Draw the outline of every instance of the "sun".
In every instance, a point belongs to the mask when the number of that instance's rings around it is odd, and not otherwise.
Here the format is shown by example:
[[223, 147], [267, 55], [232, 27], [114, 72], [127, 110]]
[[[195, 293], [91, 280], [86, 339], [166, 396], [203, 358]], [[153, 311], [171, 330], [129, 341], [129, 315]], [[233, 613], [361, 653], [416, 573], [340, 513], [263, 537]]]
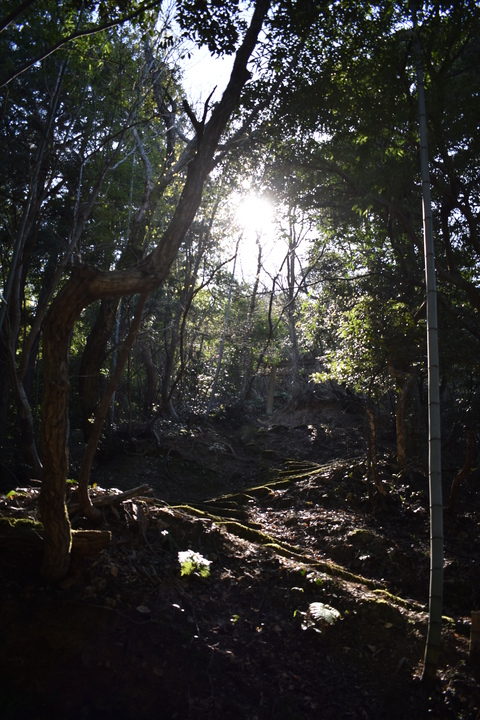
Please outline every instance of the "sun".
[[267, 192], [259, 190], [255, 191], [245, 183], [244, 187], [232, 193], [229, 198], [229, 215], [232, 222], [232, 228], [235, 232], [238, 244], [235, 265], [235, 272], [247, 282], [252, 282], [257, 278], [259, 251], [261, 251], [261, 260], [260, 279], [265, 284], [271, 284], [272, 277], [278, 275], [283, 269], [285, 257], [285, 244], [281, 237], [279, 221], [283, 206]]
[[238, 266], [245, 280], [252, 281], [257, 274], [259, 249], [261, 249], [262, 257], [262, 267], [265, 268], [265, 261], [269, 252], [268, 248], [272, 243], [274, 235], [274, 206], [271, 200], [263, 194], [252, 192], [244, 194], [239, 194], [234, 198], [235, 206], [235, 222], [241, 233], [238, 254]]
[[235, 213], [237, 222], [247, 237], [251, 236], [255, 241], [257, 237], [267, 237], [271, 236], [273, 229], [274, 210], [273, 203], [266, 196], [252, 192], [239, 198], [237, 208]]

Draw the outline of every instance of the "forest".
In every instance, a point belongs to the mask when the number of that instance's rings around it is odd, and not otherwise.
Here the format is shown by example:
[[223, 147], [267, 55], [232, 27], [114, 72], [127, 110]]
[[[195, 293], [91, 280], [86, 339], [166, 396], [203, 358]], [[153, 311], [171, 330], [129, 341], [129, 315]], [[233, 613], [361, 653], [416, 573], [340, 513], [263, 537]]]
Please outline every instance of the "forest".
[[3, 0], [0, 12], [0, 378], [0, 561], [2, 630], [0, 715], [4, 720], [160, 718], [167, 720], [480, 720], [480, 508], [478, 456], [480, 341], [480, 7], [476, 0], [59, 0]]

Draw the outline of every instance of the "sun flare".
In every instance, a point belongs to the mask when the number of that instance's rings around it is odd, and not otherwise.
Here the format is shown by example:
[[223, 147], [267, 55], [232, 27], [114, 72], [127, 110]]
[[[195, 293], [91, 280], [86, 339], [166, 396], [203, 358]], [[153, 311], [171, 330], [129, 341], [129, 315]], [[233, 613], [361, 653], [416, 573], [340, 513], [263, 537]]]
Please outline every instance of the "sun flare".
[[271, 235], [273, 228], [273, 218], [274, 210], [272, 202], [265, 196], [253, 193], [251, 193], [240, 198], [236, 212], [236, 218], [238, 223], [245, 233], [250, 235], [257, 236]]
[[271, 197], [264, 193], [255, 191], [245, 186], [242, 192], [237, 192], [232, 195], [230, 208], [233, 213], [234, 224], [239, 233], [238, 242], [238, 252], [236, 266], [237, 270], [246, 281], [251, 282], [256, 276], [258, 268], [259, 250], [261, 254], [261, 276], [264, 282], [269, 275], [276, 274], [281, 266], [284, 255], [283, 243], [278, 238], [278, 206]]

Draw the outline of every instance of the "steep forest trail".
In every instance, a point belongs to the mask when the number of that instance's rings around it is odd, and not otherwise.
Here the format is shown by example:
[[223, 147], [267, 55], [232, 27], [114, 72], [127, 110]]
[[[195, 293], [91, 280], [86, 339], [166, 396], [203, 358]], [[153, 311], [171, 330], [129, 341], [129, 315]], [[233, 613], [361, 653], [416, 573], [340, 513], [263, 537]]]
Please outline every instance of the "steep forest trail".
[[[3, 637], [1, 671], [4, 686], [2, 719], [66, 717], [81, 720], [134, 718], [264, 720], [424, 720], [478, 720], [480, 705], [479, 678], [468, 662], [468, 614], [479, 602], [478, 498], [472, 486], [465, 487], [457, 518], [447, 522], [446, 612], [442, 665], [435, 687], [424, 687], [419, 679], [426, 630], [428, 579], [428, 515], [425, 477], [418, 471], [402, 477], [385, 455], [379, 467], [389, 494], [380, 500], [367, 479], [365, 458], [356, 446], [354, 456], [347, 454], [354, 441], [317, 446], [307, 425], [287, 431], [275, 428], [258, 432], [263, 443], [239, 444], [237, 434], [202, 429], [173, 435], [160, 449], [150, 438], [132, 441], [97, 467], [97, 481], [104, 480], [91, 494], [102, 497], [148, 482], [154, 492], [103, 508], [104, 527], [112, 532], [112, 543], [96, 559], [74, 558], [71, 576], [58, 588], [46, 587], [20, 555], [1, 555]], [[35, 487], [1, 500], [1, 515], [35, 517]], [[178, 552], [195, 552], [199, 563], [182, 576]], [[74, 526], [83, 527], [82, 518], [72, 515]], [[211, 563], [202, 577], [202, 559]]]

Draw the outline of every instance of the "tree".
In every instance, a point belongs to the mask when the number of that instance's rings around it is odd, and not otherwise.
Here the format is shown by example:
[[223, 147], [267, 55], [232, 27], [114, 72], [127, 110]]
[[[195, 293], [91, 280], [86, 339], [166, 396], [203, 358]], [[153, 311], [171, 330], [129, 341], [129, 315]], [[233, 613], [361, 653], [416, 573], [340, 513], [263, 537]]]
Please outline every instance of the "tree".
[[[411, 34], [403, 28], [411, 12], [401, 3], [378, 4], [375, 8], [349, 3], [338, 7], [338, 18], [325, 12], [329, 37], [336, 36], [335, 50], [325, 42], [326, 52], [312, 50], [312, 43], [306, 42], [294, 91], [284, 88], [268, 122], [289, 127], [296, 137], [290, 142], [277, 138], [277, 168], [280, 185], [286, 182], [295, 185], [303, 202], [327, 208], [338, 230], [338, 219], [359, 212], [367, 223], [374, 217], [382, 222], [399, 268], [403, 266], [402, 281], [391, 289], [400, 300], [406, 287], [413, 284], [414, 294], [419, 295], [420, 217], [411, 204], [420, 187], [415, 166], [417, 135], [411, 66]], [[437, 329], [436, 288], [432, 226], [433, 215], [437, 216], [443, 244], [438, 276], [452, 298], [452, 291], [459, 291], [455, 308], [460, 323], [466, 323], [465, 306], [480, 307], [477, 283], [478, 263], [478, 135], [472, 114], [471, 98], [478, 106], [478, 80], [470, 75], [478, 58], [478, 4], [467, 1], [459, 3], [423, 3], [418, 10], [422, 24], [423, 63], [429, 83], [426, 89], [418, 56], [415, 65], [420, 114], [420, 144], [428, 334], [429, 451], [431, 508], [431, 559], [430, 614], [424, 673], [426, 679], [434, 674], [440, 646], [442, 591], [442, 516]], [[425, 90], [429, 92], [432, 183], [433, 199], [431, 198], [425, 105]], [[342, 13], [349, 16], [345, 31], [338, 32]], [[414, 15], [418, 4], [411, 4]]]
[[[117, 3], [105, 2], [99, 7], [93, 2], [84, 2], [83, 8], [90, 21], [96, 13], [96, 20], [82, 28], [78, 26], [83, 24], [81, 15], [75, 18], [75, 7], [61, 17], [61, 22], [57, 23], [55, 37], [50, 37], [43, 45], [42, 49], [37, 51], [33, 58], [22, 61], [19, 66], [15, 62], [18, 58], [10, 58], [5, 73], [0, 79], [0, 87], [5, 86], [33, 67], [41, 63], [58, 50], [76, 39], [87, 37], [103, 32], [114, 27], [123, 25], [143, 16], [160, 4], [159, 0], [152, 2], [128, 3], [135, 6], [128, 13], [124, 3]], [[14, 22], [23, 24], [25, 11], [35, 4], [35, 0], [26, 0], [18, 6], [13, 8], [0, 19], [0, 32], [7, 30]], [[64, 35], [58, 35], [58, 26], [64, 31]]]
[[65, 483], [68, 464], [66, 448], [68, 429], [68, 348], [73, 327], [83, 309], [97, 300], [135, 294], [148, 294], [164, 280], [199, 206], [204, 185], [220, 140], [230, 117], [239, 102], [241, 91], [248, 77], [247, 64], [255, 45], [268, 9], [267, 0], [258, 0], [248, 29], [237, 51], [230, 79], [221, 99], [212, 111], [210, 117], [201, 122], [197, 130], [196, 146], [192, 153], [181, 195], [160, 242], [137, 266], [125, 270], [101, 271], [85, 266], [73, 269], [71, 276], [53, 302], [45, 322], [43, 344], [45, 389], [42, 407], [42, 443], [44, 463], [40, 506], [45, 532], [45, 553], [43, 569], [46, 576], [53, 579], [62, 577], [68, 570], [71, 541], [70, 525], [65, 506]]
[[[65, 269], [81, 260], [112, 268], [119, 258], [130, 263], [141, 255], [142, 227], [150, 189], [147, 182], [143, 194], [132, 187], [142, 166], [132, 155], [141, 143], [134, 140], [148, 123], [151, 140], [161, 138], [164, 119], [156, 116], [145, 74], [138, 33], [130, 26], [103, 34], [75, 40], [75, 52], [55, 54], [8, 85], [2, 107], [2, 152], [10, 169], [2, 184], [2, 268], [4, 275], [4, 302], [0, 307], [0, 362], [5, 370], [5, 382], [0, 409], [1, 434], [6, 453], [9, 447], [19, 447], [18, 455], [32, 467], [36, 478], [42, 473], [35, 437], [38, 420], [38, 386], [42, 360], [39, 343], [43, 322], [50, 302], [62, 281]], [[40, 6], [32, 10], [31, 23], [12, 24], [1, 36], [2, 49], [15, 48], [27, 54], [33, 46], [47, 41], [66, 9], [53, 5], [50, 13]], [[96, 380], [105, 357], [103, 344], [96, 334], [99, 324], [91, 330], [85, 326], [89, 338], [80, 369], [80, 387], [86, 437], [99, 389]], [[173, 71], [164, 73], [164, 88], [174, 95]], [[115, 309], [103, 304], [103, 318], [115, 315]], [[131, 206], [138, 206], [138, 214], [131, 213]], [[89, 381], [82, 383], [82, 371]]]

